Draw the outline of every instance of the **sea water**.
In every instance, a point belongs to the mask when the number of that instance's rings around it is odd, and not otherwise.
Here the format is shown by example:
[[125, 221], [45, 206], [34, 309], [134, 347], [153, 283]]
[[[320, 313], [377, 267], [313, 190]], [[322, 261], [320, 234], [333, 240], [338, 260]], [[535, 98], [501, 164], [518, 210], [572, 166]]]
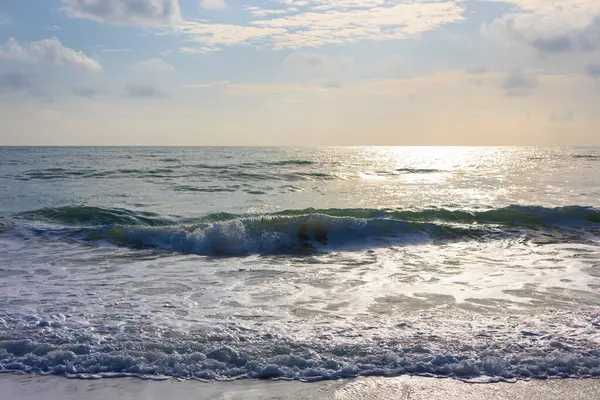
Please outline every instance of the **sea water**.
[[171, 377], [202, 379], [276, 378], [308, 381], [370, 375], [387, 376], [410, 374], [484, 380], [600, 376], [600, 148], [371, 148], [39, 148], [0, 148], [0, 370], [55, 374], [81, 378], [135, 376], [156, 379]]

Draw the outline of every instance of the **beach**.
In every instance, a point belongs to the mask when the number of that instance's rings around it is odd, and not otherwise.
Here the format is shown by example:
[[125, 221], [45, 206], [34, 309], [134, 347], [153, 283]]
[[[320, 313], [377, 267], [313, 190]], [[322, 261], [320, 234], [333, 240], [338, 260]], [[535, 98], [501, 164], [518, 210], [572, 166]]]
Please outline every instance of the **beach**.
[[595, 400], [600, 392], [600, 380], [590, 379], [565, 379], [518, 381], [514, 383], [467, 383], [456, 380], [404, 376], [392, 378], [364, 378], [353, 380], [329, 381], [310, 383], [283, 381], [243, 381], [209, 383], [194, 381], [179, 381], [172, 379], [160, 382], [128, 378], [91, 380], [74, 380], [51, 376], [11, 375], [0, 375], [0, 392], [4, 400], [34, 400], [42, 397], [48, 400], [67, 400], [84, 398], [88, 400], [117, 399], [121, 400], [136, 399], [140, 400], [179, 399], [210, 400], [214, 399], [241, 400], [265, 399], [292, 400], [312, 399], [359, 400], [393, 399], [400, 400], [430, 400], [434, 399], [455, 400], [477, 400], [481, 399], [516, 400], [553, 399]]

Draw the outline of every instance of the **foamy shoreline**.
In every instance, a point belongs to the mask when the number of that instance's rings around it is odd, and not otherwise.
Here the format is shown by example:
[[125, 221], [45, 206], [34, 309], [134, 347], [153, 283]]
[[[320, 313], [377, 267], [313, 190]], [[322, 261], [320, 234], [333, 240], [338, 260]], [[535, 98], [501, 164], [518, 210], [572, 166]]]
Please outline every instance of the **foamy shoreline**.
[[46, 376], [6, 374], [0, 376], [0, 397], [4, 400], [36, 400], [42, 397], [47, 400], [80, 399], [179, 399], [192, 399], [196, 400], [221, 399], [233, 400], [241, 399], [374, 399], [423, 400], [427, 399], [462, 400], [480, 399], [533, 400], [571, 399], [594, 400], [600, 392], [600, 379], [562, 379], [519, 381], [515, 383], [497, 383], [479, 384], [467, 383], [452, 379], [441, 379], [405, 376], [393, 378], [368, 378], [310, 383], [291, 381], [242, 380], [238, 381], [206, 383], [195, 381], [179, 381], [172, 379], [160, 382], [130, 378], [87, 380], [66, 379], [58, 376]]

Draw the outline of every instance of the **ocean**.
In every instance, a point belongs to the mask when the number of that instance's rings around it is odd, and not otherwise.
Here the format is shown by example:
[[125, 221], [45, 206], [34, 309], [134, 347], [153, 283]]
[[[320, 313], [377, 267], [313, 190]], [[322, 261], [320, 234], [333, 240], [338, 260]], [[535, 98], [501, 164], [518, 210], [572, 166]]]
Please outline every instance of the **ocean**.
[[80, 378], [132, 376], [157, 380], [169, 378], [220, 380], [268, 378], [310, 381], [367, 376], [420, 375], [486, 381], [563, 377], [600, 377], [600, 148], [439, 147], [216, 148], [114, 148], [0, 147], [0, 372], [15, 371]]

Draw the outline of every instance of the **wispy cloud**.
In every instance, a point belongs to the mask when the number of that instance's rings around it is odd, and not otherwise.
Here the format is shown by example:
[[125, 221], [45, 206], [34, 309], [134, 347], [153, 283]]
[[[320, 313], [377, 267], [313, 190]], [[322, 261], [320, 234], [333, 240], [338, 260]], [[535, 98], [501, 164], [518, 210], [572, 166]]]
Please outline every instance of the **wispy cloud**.
[[354, 8], [371, 9], [375, 7], [382, 6], [391, 2], [384, 0], [274, 0], [274, 2], [282, 4], [286, 6], [305, 7], [315, 10], [323, 11], [335, 9], [350, 9]]
[[265, 9], [261, 7], [253, 6], [247, 6], [243, 9], [250, 14], [255, 17], [266, 17], [270, 15], [279, 15], [292, 13], [298, 11], [298, 8], [276, 9]]
[[194, 51], [194, 48], [188, 47], [183, 47], [185, 53], [189, 54], [213, 51], [224, 46], [239, 44], [246, 44], [261, 41], [279, 34], [283, 34], [287, 31], [282, 28], [276, 28], [249, 26], [226, 24], [214, 24], [198, 22], [184, 22], [176, 28], [178, 32], [188, 36], [188, 40], [202, 45], [199, 51]]
[[151, 58], [153, 59], [144, 60], [139, 62], [135, 64], [135, 69], [142, 71], [159, 72], [174, 72], [176, 68], [172, 65], [159, 58]]
[[29, 43], [27, 46], [22, 46], [15, 38], [9, 38], [4, 45], [0, 45], [0, 58], [23, 62], [42, 62], [57, 66], [63, 66], [96, 71], [100, 70], [102, 67], [98, 61], [89, 57], [82, 52], [63, 46], [64, 45], [55, 37]]
[[200, 4], [203, 9], [210, 10], [217, 10], [226, 8], [227, 6], [226, 0], [200, 0]]
[[[285, 29], [284, 33], [273, 35], [274, 47], [281, 48], [319, 47], [329, 44], [335, 44], [365, 40], [377, 40], [381, 41], [407, 38], [436, 28], [442, 25], [463, 20], [464, 9], [458, 4], [454, 2], [405, 3], [393, 5], [382, 5], [382, 1], [369, 1], [365, 2], [351, 1], [343, 1], [339, 3], [323, 2], [316, 6], [310, 2], [310, 11], [284, 17], [252, 21], [251, 25], [267, 28], [276, 28]], [[291, 4], [300, 4], [296, 2]]]
[[284, 8], [269, 9], [253, 6], [244, 8], [250, 15], [262, 17], [247, 24], [227, 24], [192, 21], [187, 21], [177, 25], [170, 32], [186, 35], [189, 42], [199, 43], [199, 50], [195, 51], [193, 46], [184, 46], [185, 53], [205, 53], [210, 49], [219, 49], [225, 46], [247, 44], [277, 49], [296, 49], [308, 47], [319, 47], [331, 44], [352, 43], [367, 40], [375, 40], [382, 41], [408, 38], [439, 27], [446, 24], [462, 21], [464, 9], [461, 3], [450, 1], [422, 2], [403, 1], [399, 4], [378, 0], [357, 1], [351, 0], [329, 1], [292, 0], [280, 2]]
[[179, 52], [183, 54], [193, 55], [202, 54], [206, 54], [212, 52], [218, 51], [220, 50], [216, 47], [210, 47], [206, 46], [198, 47], [193, 47], [185, 46], [179, 48]]

